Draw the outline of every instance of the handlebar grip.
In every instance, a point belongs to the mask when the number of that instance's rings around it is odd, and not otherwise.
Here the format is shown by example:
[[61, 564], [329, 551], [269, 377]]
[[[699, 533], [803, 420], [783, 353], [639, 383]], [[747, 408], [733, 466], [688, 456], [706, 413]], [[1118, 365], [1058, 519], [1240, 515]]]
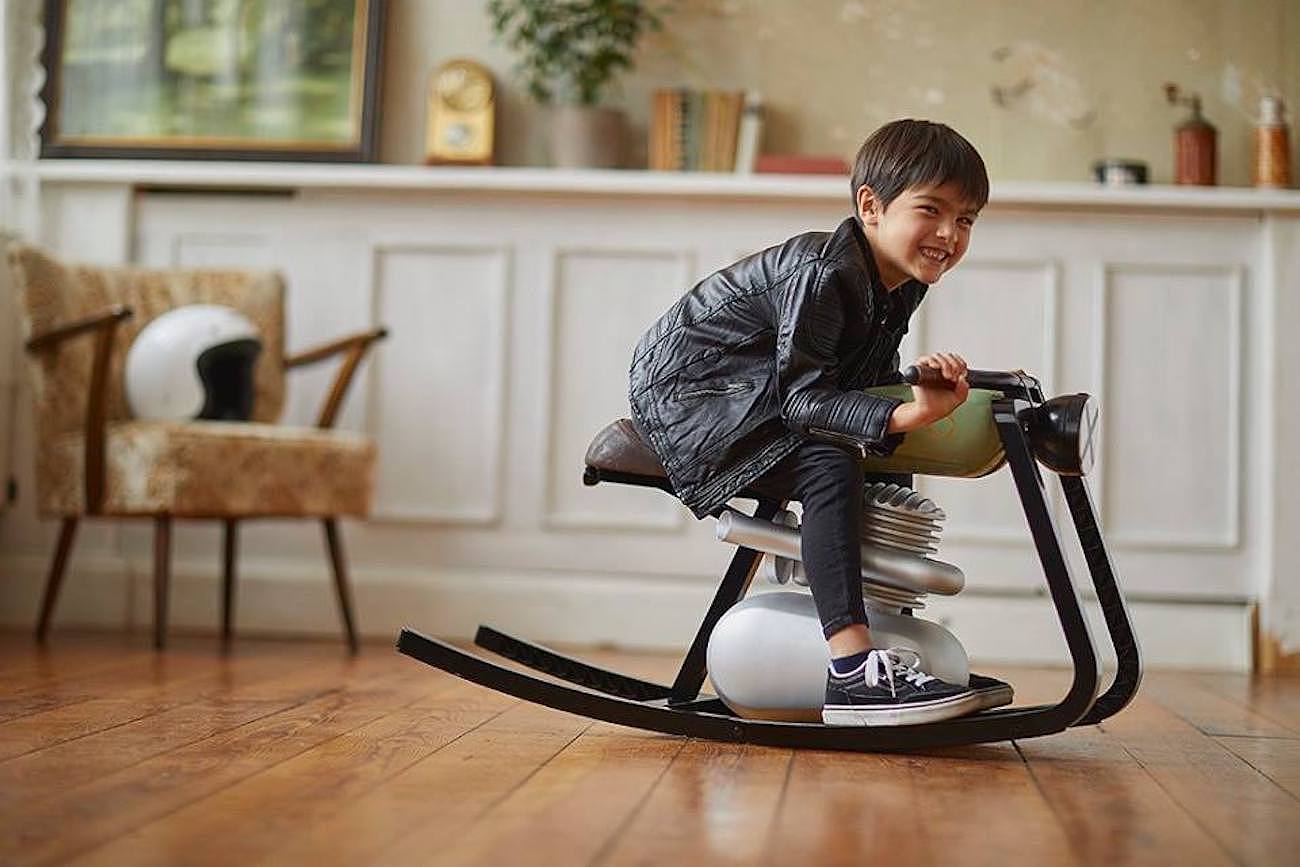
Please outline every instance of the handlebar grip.
[[910, 385], [921, 385], [951, 389], [955, 388], [955, 383], [945, 377], [940, 369], [926, 365], [910, 365], [902, 371], [904, 381]]

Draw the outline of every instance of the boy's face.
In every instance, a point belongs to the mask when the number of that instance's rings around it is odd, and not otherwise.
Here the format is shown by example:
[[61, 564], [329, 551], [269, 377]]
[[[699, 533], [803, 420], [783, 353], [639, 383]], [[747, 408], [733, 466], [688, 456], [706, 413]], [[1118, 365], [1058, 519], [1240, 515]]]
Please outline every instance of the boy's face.
[[978, 213], [969, 203], [962, 200], [957, 184], [952, 182], [939, 186], [916, 186], [906, 189], [882, 210], [869, 187], [861, 187], [858, 192], [859, 215], [885, 285], [891, 290], [912, 278], [928, 285], [935, 283], [962, 259], [968, 246], [973, 225]]

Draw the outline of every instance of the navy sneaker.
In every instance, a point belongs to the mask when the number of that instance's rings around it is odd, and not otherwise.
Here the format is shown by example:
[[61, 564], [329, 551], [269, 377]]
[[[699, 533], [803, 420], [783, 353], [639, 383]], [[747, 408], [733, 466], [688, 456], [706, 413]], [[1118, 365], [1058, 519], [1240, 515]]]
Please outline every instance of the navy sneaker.
[[830, 667], [822, 716], [824, 724], [842, 726], [891, 726], [933, 722], [958, 716], [981, 709], [984, 703], [973, 689], [943, 681], [920, 670], [920, 657], [909, 648], [894, 647], [881, 650], [872, 650], [861, 666], [842, 676]]

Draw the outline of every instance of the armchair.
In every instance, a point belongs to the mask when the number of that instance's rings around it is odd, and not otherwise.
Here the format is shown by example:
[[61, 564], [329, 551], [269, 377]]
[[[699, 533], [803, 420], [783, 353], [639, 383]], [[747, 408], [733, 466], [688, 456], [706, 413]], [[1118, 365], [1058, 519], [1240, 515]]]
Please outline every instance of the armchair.
[[[352, 653], [357, 651], [355, 621], [338, 517], [368, 515], [372, 495], [375, 448], [365, 436], [331, 430], [357, 368], [373, 344], [387, 335], [386, 329], [371, 329], [291, 356], [283, 353], [284, 283], [277, 273], [234, 270], [152, 270], [68, 265], [35, 247], [15, 244], [9, 251], [37, 416], [37, 506], [43, 516], [60, 518], [61, 525], [41, 604], [36, 631], [38, 641], [46, 640], [79, 521], [85, 517], [146, 518], [154, 523], [154, 644], [161, 649], [166, 641], [172, 524], [175, 519], [215, 519], [223, 522], [222, 639], [229, 643], [233, 629], [239, 522], [265, 517], [303, 517], [321, 520], [347, 643]], [[124, 395], [123, 368], [130, 343], [148, 321], [167, 310], [191, 303], [223, 304], [238, 310], [258, 325], [264, 344], [255, 375], [256, 391], [252, 420], [246, 423], [199, 421], [180, 423], [131, 419]], [[283, 406], [285, 372], [339, 355], [344, 357], [313, 429], [274, 425]]]

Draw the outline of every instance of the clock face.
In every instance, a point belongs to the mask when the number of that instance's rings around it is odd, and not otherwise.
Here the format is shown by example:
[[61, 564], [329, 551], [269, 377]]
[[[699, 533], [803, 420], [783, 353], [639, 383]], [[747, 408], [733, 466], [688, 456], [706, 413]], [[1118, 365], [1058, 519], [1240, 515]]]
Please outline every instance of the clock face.
[[452, 151], [462, 151], [471, 146], [474, 138], [473, 131], [466, 123], [452, 123], [445, 128], [443, 135], [444, 142]]
[[447, 106], [457, 111], [475, 111], [485, 107], [491, 98], [492, 92], [491, 82], [479, 69], [466, 65], [452, 63], [439, 73], [436, 84], [437, 93]]

